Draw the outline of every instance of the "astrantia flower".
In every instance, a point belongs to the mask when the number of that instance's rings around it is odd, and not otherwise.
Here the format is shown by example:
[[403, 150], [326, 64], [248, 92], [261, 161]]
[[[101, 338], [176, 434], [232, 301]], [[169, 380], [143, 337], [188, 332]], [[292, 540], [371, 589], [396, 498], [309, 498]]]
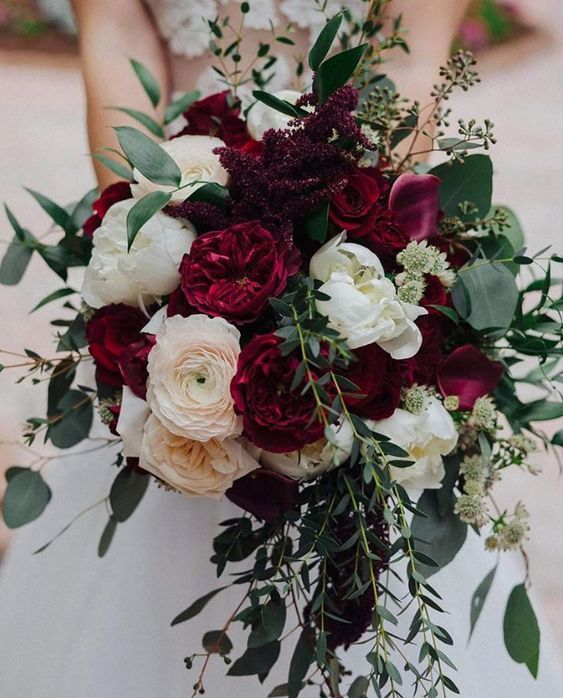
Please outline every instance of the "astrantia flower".
[[150, 416], [145, 425], [140, 458], [140, 466], [182, 493], [191, 496], [204, 496], [219, 499], [230, 488], [235, 480], [244, 476], [259, 466], [258, 462], [245, 448], [242, 440], [230, 438], [222, 440], [212, 438], [204, 442], [180, 436], [167, 430], [155, 416]]
[[[172, 195], [172, 202], [182, 202], [200, 187], [209, 182], [225, 185], [227, 183], [228, 175], [221, 165], [217, 156], [214, 152], [215, 149], [225, 145], [220, 139], [209, 136], [197, 135], [185, 135], [160, 144], [163, 149], [177, 164], [181, 173], [180, 189]], [[151, 181], [135, 169], [134, 174], [136, 182], [130, 186], [134, 199], [139, 199], [156, 190], [169, 192], [177, 188], [172, 186], [157, 184]]]
[[391, 466], [391, 472], [394, 480], [405, 486], [419, 490], [428, 489], [438, 489], [445, 474], [445, 470], [442, 457], [450, 453], [457, 445], [458, 435], [453, 419], [437, 398], [429, 397], [425, 409], [417, 415], [398, 408], [390, 418], [376, 422], [371, 425], [375, 432], [388, 436], [393, 443], [407, 451], [414, 464], [410, 466], [401, 468]]
[[319, 290], [331, 299], [317, 301], [317, 307], [320, 313], [328, 317], [330, 326], [338, 331], [352, 349], [376, 343], [395, 359], [404, 359], [414, 356], [420, 347], [423, 338], [414, 320], [428, 312], [419, 306], [402, 302], [398, 297], [394, 284], [384, 276], [383, 268], [377, 256], [363, 246], [343, 241], [343, 236], [337, 236], [324, 245], [311, 259], [310, 275], [324, 282]]
[[235, 413], [229, 387], [236, 370], [240, 350], [239, 341], [240, 335], [237, 329], [221, 318], [210, 318], [204, 315], [192, 315], [186, 318], [177, 315], [165, 320], [161, 330], [157, 334], [155, 346], [149, 354], [148, 365], [149, 378], [147, 400], [152, 411], [169, 431], [183, 437], [197, 441], [207, 441], [211, 439], [223, 439], [241, 434], [241, 420]]
[[96, 378], [98, 382], [110, 387], [120, 388], [124, 382], [120, 368], [120, 361], [125, 352], [132, 346], [136, 349], [145, 343], [141, 332], [146, 323], [146, 316], [138, 309], [122, 304], [114, 304], [102, 308], [95, 312], [86, 324], [86, 336], [89, 352], [93, 356], [96, 366]]
[[128, 200], [114, 204], [107, 213], [102, 224], [94, 233], [92, 257], [85, 271], [82, 292], [85, 302], [95, 309], [113, 303], [124, 303], [135, 307], [141, 302], [147, 304], [160, 297], [171, 293], [179, 283], [178, 265], [196, 236], [193, 227], [188, 223], [182, 223], [159, 212], [142, 226], [129, 251], [127, 247], [127, 216], [135, 202]]
[[180, 267], [181, 287], [189, 303], [200, 311], [212, 316], [219, 316], [236, 324], [243, 324], [257, 320], [267, 307], [270, 298], [280, 295], [285, 288], [289, 276], [298, 270], [298, 255], [278, 233], [270, 232], [256, 220], [232, 226], [228, 229], [206, 233], [194, 241], [189, 254], [185, 256]]
[[244, 348], [240, 354], [237, 370], [231, 385], [231, 390], [235, 403], [237, 413], [242, 415], [245, 435], [257, 446], [276, 453], [285, 453], [298, 450], [307, 444], [317, 441], [323, 435], [323, 424], [314, 417], [316, 408], [311, 390], [302, 395], [302, 385], [291, 391], [291, 384], [301, 360], [295, 355], [282, 356], [278, 346], [282, 340], [274, 334], [255, 336]]

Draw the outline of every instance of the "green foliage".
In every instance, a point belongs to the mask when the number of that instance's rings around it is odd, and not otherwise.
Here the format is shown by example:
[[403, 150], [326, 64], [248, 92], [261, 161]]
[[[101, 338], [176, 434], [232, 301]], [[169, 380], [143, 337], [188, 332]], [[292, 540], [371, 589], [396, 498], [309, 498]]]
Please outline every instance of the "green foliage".
[[331, 94], [338, 89], [346, 84], [352, 77], [356, 71], [368, 47], [367, 42], [361, 45], [344, 51], [333, 56], [321, 63], [315, 75], [313, 87], [316, 94], [321, 104], [327, 101]]
[[496, 573], [497, 567], [496, 565], [485, 577], [479, 585], [472, 596], [470, 610], [470, 632], [469, 637], [472, 637], [476, 624], [482, 612]]
[[109, 500], [114, 517], [117, 522], [122, 523], [128, 519], [133, 514], [143, 497], [150, 483], [150, 479], [148, 475], [139, 473], [133, 469], [128, 467], [121, 468], [112, 485], [109, 496]]
[[328, 233], [329, 207], [328, 202], [316, 210], [306, 216], [304, 220], [304, 226], [307, 233], [310, 238], [321, 244], [326, 241]]
[[226, 209], [229, 192], [227, 188], [214, 182], [210, 182], [200, 186], [192, 192], [188, 198], [191, 201], [199, 201], [211, 204], [222, 209]]
[[207, 605], [209, 601], [222, 591], [228, 587], [223, 586], [209, 592], [195, 601], [184, 611], [174, 618], [171, 624], [173, 626], [182, 623], [191, 619], [198, 615]]
[[[440, 191], [440, 204], [446, 216], [459, 217], [465, 221], [485, 218], [491, 207], [492, 189], [492, 163], [488, 156], [481, 154], [469, 155], [462, 161], [443, 164], [433, 168], [430, 173], [440, 178], [441, 182]], [[462, 205], [469, 201], [473, 205], [469, 211], [465, 211]]]
[[159, 85], [157, 81], [150, 71], [141, 63], [134, 59], [130, 59], [131, 65], [145, 92], [149, 98], [153, 107], [157, 107], [160, 101], [161, 94]]
[[508, 600], [503, 622], [505, 644], [508, 652], [513, 660], [518, 663], [526, 664], [533, 675], [537, 676], [538, 661], [540, 645], [540, 632], [537, 620], [531, 604], [524, 584], [520, 584], [513, 589]]
[[177, 98], [165, 111], [164, 119], [164, 123], [168, 125], [181, 115], [185, 111], [195, 102], [201, 97], [199, 90], [195, 90], [186, 93]]
[[117, 529], [118, 521], [112, 514], [109, 518], [105, 526], [100, 539], [98, 547], [98, 556], [101, 558], [105, 556], [108, 551]]
[[176, 187], [180, 186], [181, 180], [181, 173], [176, 163], [162, 147], [140, 131], [132, 127], [125, 126], [115, 128], [121, 148], [132, 165], [138, 169], [141, 174], [154, 183]]
[[212, 654], [228, 655], [233, 648], [233, 645], [227, 634], [222, 630], [212, 630], [207, 632], [206, 632], [202, 639], [202, 645], [206, 651]]
[[243, 676], [258, 675], [262, 677], [267, 676], [280, 654], [280, 641], [275, 641], [259, 647], [247, 649], [243, 655], [233, 663], [228, 672], [229, 676]]
[[95, 153], [91, 156], [100, 162], [107, 168], [122, 179], [129, 182], [133, 181], [133, 173], [131, 168], [117, 161], [102, 153]]
[[51, 490], [45, 482], [40, 472], [32, 470], [28, 468], [14, 467], [7, 472], [7, 487], [4, 494], [2, 506], [3, 519], [6, 525], [12, 529], [20, 527], [38, 518], [43, 512], [51, 498]]
[[164, 130], [161, 124], [153, 118], [143, 112], [137, 110], [124, 107], [112, 107], [113, 110], [126, 114], [146, 128], [151, 133], [158, 138], [163, 139], [165, 138]]
[[126, 221], [128, 247], [129, 251], [138, 233], [147, 222], [170, 201], [171, 195], [170, 193], [156, 190], [150, 193], [138, 200], [128, 212]]
[[327, 21], [326, 25], [322, 29], [312, 47], [309, 53], [308, 60], [309, 66], [313, 72], [317, 71], [329, 52], [342, 24], [343, 17], [343, 13], [340, 12]]
[[15, 285], [20, 282], [26, 270], [34, 250], [36, 248], [37, 242], [33, 235], [26, 230], [22, 228], [10, 209], [5, 205], [6, 214], [11, 225], [14, 230], [15, 235], [6, 252], [0, 264], [0, 283], [7, 285]]
[[307, 111], [290, 103], [289, 101], [276, 97], [276, 96], [262, 90], [254, 90], [253, 95], [257, 101], [264, 103], [267, 106], [292, 118], [300, 118], [308, 115]]
[[68, 390], [58, 402], [50, 418], [47, 436], [54, 446], [63, 449], [71, 448], [88, 437], [92, 426], [93, 418], [93, 408], [91, 396], [81, 390]]

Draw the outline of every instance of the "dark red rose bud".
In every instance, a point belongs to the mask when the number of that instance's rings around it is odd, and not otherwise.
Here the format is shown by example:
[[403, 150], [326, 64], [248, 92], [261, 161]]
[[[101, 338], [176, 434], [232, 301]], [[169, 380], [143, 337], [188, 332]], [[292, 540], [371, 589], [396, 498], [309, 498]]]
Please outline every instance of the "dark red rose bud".
[[410, 239], [419, 241], [433, 237], [438, 234], [439, 206], [439, 195], [440, 179], [432, 175], [427, 175], [406, 173], [399, 176], [392, 186], [389, 196], [389, 210], [394, 213], [399, 226], [407, 235]]
[[296, 505], [298, 494], [298, 482], [280, 474], [264, 469], [258, 469], [242, 478], [237, 479], [226, 493], [227, 498], [242, 509], [267, 522], [272, 522], [279, 518], [284, 512], [290, 510]]
[[96, 311], [86, 325], [86, 336], [89, 346], [89, 350], [94, 359], [96, 366], [96, 377], [98, 382], [113, 388], [120, 388], [124, 383], [119, 363], [124, 352], [132, 345], [137, 345], [144, 342], [141, 331], [148, 321], [145, 315], [138, 309], [122, 304], [106, 306]]
[[302, 385], [290, 391], [293, 378], [301, 361], [296, 355], [282, 356], [278, 346], [282, 340], [274, 334], [256, 336], [244, 347], [239, 356], [237, 372], [231, 383], [231, 391], [235, 404], [235, 409], [243, 418], [244, 433], [254, 445], [269, 451], [281, 453], [298, 450], [308, 443], [314, 442], [323, 435], [323, 425], [319, 420], [314, 418], [316, 406], [311, 391], [302, 395]]
[[222, 317], [232, 323], [241, 324], [252, 322], [258, 319], [268, 307], [269, 299], [280, 295], [286, 287], [288, 277], [296, 272], [299, 267], [295, 249], [289, 247], [285, 240], [265, 228], [258, 221], [249, 221], [223, 230], [206, 233], [193, 241], [189, 254], [185, 255], [180, 267], [181, 287], [189, 303], [201, 312], [209, 315]]
[[329, 213], [331, 220], [340, 228], [347, 231], [352, 235], [364, 235], [373, 229], [380, 205], [378, 201], [382, 193], [381, 189], [376, 178], [367, 174], [375, 172], [371, 170], [362, 170], [358, 167], [355, 172], [348, 177], [346, 184], [342, 190], [331, 197]]
[[131, 345], [122, 353], [118, 361], [119, 367], [124, 384], [128, 386], [135, 395], [141, 399], [146, 400], [148, 373], [147, 367], [149, 354], [156, 342], [155, 335], [143, 334], [141, 341]]
[[117, 202], [131, 198], [131, 188], [129, 182], [118, 182], [109, 186], [103, 190], [99, 198], [94, 201], [92, 205], [93, 213], [83, 224], [83, 233], [85, 237], [92, 238], [95, 231], [101, 224], [104, 217], [111, 206]]
[[443, 396], [458, 396], [460, 401], [459, 407], [463, 410], [468, 410], [472, 409], [477, 398], [490, 394], [496, 389], [504, 370], [503, 366], [500, 362], [492, 361], [479, 349], [472, 345], [463, 345], [452, 352], [446, 359], [440, 367], [437, 374], [437, 380], [439, 388]]
[[359, 396], [355, 397], [351, 391], [346, 391], [345, 402], [353, 411], [363, 417], [375, 420], [379, 420], [391, 416], [400, 403], [401, 393], [401, 377], [397, 362], [392, 359], [390, 355], [375, 344], [356, 349], [354, 353], [358, 360], [350, 364], [344, 376], [359, 388]]

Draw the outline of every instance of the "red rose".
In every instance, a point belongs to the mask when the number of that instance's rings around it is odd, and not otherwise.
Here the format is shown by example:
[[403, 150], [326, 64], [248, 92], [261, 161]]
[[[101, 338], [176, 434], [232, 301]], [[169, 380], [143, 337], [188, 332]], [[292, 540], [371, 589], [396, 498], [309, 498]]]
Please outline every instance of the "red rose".
[[359, 168], [348, 177], [346, 184], [342, 190], [331, 197], [330, 204], [330, 218], [338, 227], [347, 231], [352, 235], [363, 235], [373, 229], [379, 206], [378, 201], [382, 193], [381, 189], [375, 177], [367, 174]]
[[449, 302], [449, 296], [439, 278], [433, 275], [429, 275], [425, 277], [426, 285], [424, 295], [421, 301], [421, 305], [427, 309], [429, 313], [440, 313], [443, 317], [443, 314], [438, 310], [428, 306], [448, 306]]
[[118, 362], [123, 381], [137, 397], [146, 400], [148, 373], [147, 367], [149, 354], [156, 342], [156, 336], [143, 333], [140, 341], [133, 344], [126, 348], [119, 358]]
[[422, 335], [422, 345], [414, 357], [399, 362], [404, 385], [409, 386], [415, 383], [422, 385], [436, 385], [436, 372], [444, 359], [443, 347], [447, 333], [447, 328], [452, 324], [443, 314], [431, 314], [417, 318], [417, 323]]
[[346, 396], [345, 401], [349, 408], [354, 412], [363, 417], [375, 420], [379, 420], [391, 416], [400, 403], [401, 393], [401, 375], [398, 362], [394, 361], [388, 353], [375, 344], [356, 349], [354, 353], [358, 360], [350, 364], [349, 370], [343, 375], [358, 387], [361, 397], [355, 397], [350, 392]]
[[167, 307], [166, 305], [166, 313], [167, 317], [172, 317], [175, 315], [179, 315], [183, 317], [187, 317], [197, 312], [195, 308], [189, 304], [180, 286], [169, 296]]
[[124, 383], [119, 364], [120, 359], [126, 350], [132, 345], [138, 345], [144, 342], [141, 331], [148, 321], [145, 315], [138, 309], [123, 304], [106, 306], [96, 311], [86, 325], [86, 336], [89, 346], [89, 350], [95, 361], [97, 381], [109, 387], [120, 388]]
[[238, 148], [245, 146], [250, 139], [245, 123], [240, 117], [240, 106], [235, 104], [229, 91], [224, 91], [209, 96], [192, 104], [184, 114], [188, 124], [177, 136], [186, 135], [208, 135], [215, 136], [224, 141], [227, 146]]
[[349, 236], [351, 242], [355, 240], [364, 245], [377, 254], [386, 269], [393, 269], [397, 267], [396, 257], [398, 253], [405, 249], [410, 240], [398, 225], [396, 220], [394, 214], [383, 207], [378, 207], [377, 215], [374, 220], [373, 225], [369, 230], [361, 233], [357, 231], [352, 232]]
[[180, 267], [181, 287], [189, 303], [200, 311], [212, 316], [219, 316], [236, 324], [241, 324], [256, 321], [268, 306], [269, 298], [279, 296], [286, 287], [288, 277], [298, 271], [297, 256], [294, 248], [289, 248], [286, 242], [256, 221], [251, 221], [235, 225], [229, 228], [204, 234], [193, 242], [189, 254], [185, 255]]
[[495, 390], [503, 373], [503, 366], [500, 362], [492, 361], [479, 349], [472, 345], [463, 345], [452, 352], [438, 369], [437, 380], [441, 392], [444, 397], [451, 396], [458, 396], [460, 400], [459, 408], [463, 410], [471, 410], [477, 398], [490, 394]]
[[265, 469], [257, 469], [249, 474], [234, 481], [233, 485], [226, 493], [227, 498], [242, 509], [267, 522], [273, 522], [285, 512], [294, 507], [297, 501], [298, 493], [298, 482], [282, 475]]
[[278, 346], [282, 340], [274, 334], [255, 336], [240, 353], [238, 363], [237, 372], [231, 383], [231, 391], [237, 413], [242, 415], [245, 434], [255, 445], [273, 452], [291, 452], [317, 440], [323, 435], [323, 424], [315, 417], [315, 403], [311, 391], [301, 395], [302, 386], [289, 390], [297, 369], [301, 362], [295, 355], [282, 356]]
[[83, 232], [84, 236], [91, 239], [96, 229], [100, 226], [105, 215], [110, 207], [117, 202], [131, 198], [131, 192], [130, 183], [124, 181], [112, 184], [102, 191], [98, 199], [95, 200], [92, 205], [93, 214], [87, 219], [83, 225]]

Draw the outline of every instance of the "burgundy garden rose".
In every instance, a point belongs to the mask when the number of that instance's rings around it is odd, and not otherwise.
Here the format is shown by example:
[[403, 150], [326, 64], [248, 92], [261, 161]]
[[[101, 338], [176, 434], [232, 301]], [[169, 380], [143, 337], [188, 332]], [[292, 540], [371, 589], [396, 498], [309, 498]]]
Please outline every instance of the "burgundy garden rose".
[[145, 315], [138, 309], [122, 304], [117, 304], [103, 307], [95, 312], [86, 325], [86, 336], [89, 346], [89, 350], [95, 361], [97, 381], [109, 387], [120, 388], [124, 383], [119, 363], [125, 351], [132, 345], [138, 345], [144, 342], [141, 331], [148, 321]]
[[131, 198], [131, 190], [130, 183], [124, 181], [114, 183], [103, 190], [98, 199], [95, 200], [92, 205], [93, 214], [87, 219], [83, 225], [83, 233], [85, 237], [92, 238], [95, 231], [101, 224], [104, 217], [110, 207], [117, 202]]
[[382, 194], [382, 189], [375, 174], [376, 170], [363, 170], [356, 168], [355, 172], [348, 177], [346, 184], [342, 190], [332, 196], [329, 211], [330, 218], [340, 229], [345, 230], [352, 235], [364, 235], [374, 228], [378, 212], [381, 206], [378, 202]]
[[444, 361], [444, 355], [443, 348], [448, 328], [452, 324], [441, 312], [424, 316], [417, 319], [417, 325], [422, 335], [422, 344], [416, 355], [409, 359], [399, 362], [403, 385], [409, 388], [414, 382], [423, 385], [436, 385], [436, 374], [438, 369]]
[[273, 334], [255, 336], [244, 348], [239, 355], [237, 372], [231, 383], [231, 393], [235, 403], [235, 411], [242, 416], [244, 432], [250, 441], [257, 446], [277, 453], [291, 452], [317, 440], [323, 435], [323, 425], [318, 419], [311, 419], [315, 412], [315, 404], [311, 391], [301, 395], [301, 386], [294, 390], [290, 390], [291, 384], [300, 362], [299, 358], [293, 354], [283, 357], [278, 346], [282, 340]]
[[256, 470], [245, 476], [234, 481], [233, 485], [226, 493], [227, 498], [242, 509], [267, 522], [273, 522], [285, 512], [293, 508], [296, 504], [299, 490], [298, 482], [283, 475], [262, 468]]
[[447, 306], [449, 303], [449, 296], [445, 288], [438, 277], [433, 275], [427, 275], [425, 278], [426, 286], [424, 294], [420, 304], [427, 309], [429, 313], [441, 313], [441, 311], [430, 306]]
[[454, 350], [446, 359], [438, 370], [437, 379], [438, 385], [443, 396], [458, 396], [460, 410], [471, 410], [477, 398], [493, 393], [498, 384], [504, 371], [502, 363], [490, 359], [479, 349], [473, 345], [464, 345]]
[[183, 113], [188, 123], [178, 135], [207, 135], [219, 137], [227, 146], [238, 148], [244, 147], [251, 138], [247, 130], [245, 122], [240, 118], [240, 106], [233, 102], [232, 94], [228, 90], [208, 96], [194, 103]]
[[226, 229], [207, 233], [196, 239], [192, 244], [189, 254], [185, 255], [180, 267], [181, 287], [189, 303], [203, 313], [221, 317], [235, 324], [242, 324], [256, 321], [266, 309], [270, 298], [280, 295], [286, 287], [287, 279], [299, 269], [298, 258], [295, 248], [290, 248], [285, 240], [267, 229], [257, 220], [238, 224]]
[[146, 400], [148, 373], [147, 367], [149, 354], [156, 342], [156, 336], [143, 333], [139, 342], [134, 343], [127, 347], [121, 355], [118, 361], [120, 370], [124, 384], [128, 386], [135, 395], [140, 398]]
[[363, 417], [375, 420], [379, 420], [391, 416], [400, 403], [401, 395], [401, 376], [399, 370], [398, 363], [392, 359], [389, 353], [384, 351], [376, 343], [358, 349], [354, 351], [357, 361], [351, 363], [344, 376], [359, 388], [359, 396], [355, 398], [351, 392], [346, 397], [346, 403], [354, 412]]

